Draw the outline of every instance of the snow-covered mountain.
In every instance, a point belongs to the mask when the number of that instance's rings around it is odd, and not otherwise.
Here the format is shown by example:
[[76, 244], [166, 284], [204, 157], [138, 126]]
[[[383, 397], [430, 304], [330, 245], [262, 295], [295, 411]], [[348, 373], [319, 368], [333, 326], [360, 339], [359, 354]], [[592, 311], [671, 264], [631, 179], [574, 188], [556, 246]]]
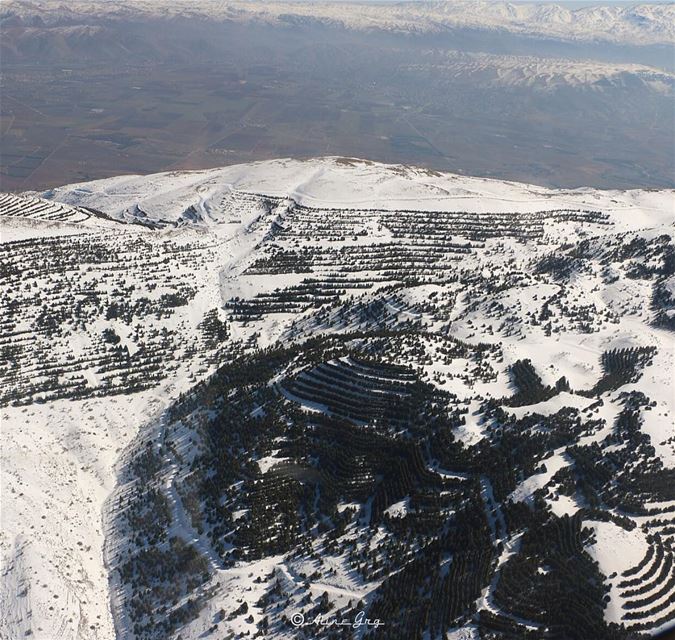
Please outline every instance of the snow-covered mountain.
[[191, 0], [179, 0], [169, 3], [159, 0], [125, 0], [114, 2], [93, 2], [86, 0], [73, 0], [65, 4], [59, 0], [7, 0], [2, 16], [8, 25], [49, 26], [62, 29], [71, 28], [71, 23], [87, 16], [121, 20], [149, 18], [177, 19], [191, 18], [292, 25], [308, 24], [345, 27], [360, 30], [378, 30], [411, 33], [439, 33], [454, 29], [486, 29], [531, 36], [580, 41], [606, 41], [639, 45], [654, 44], [673, 44], [675, 40], [675, 6], [671, 4], [638, 4], [633, 6], [601, 5], [572, 9], [551, 3], [524, 3], [492, 2], [485, 0], [463, 0], [448, 2], [351, 3], [347, 2], [267, 2], [204, 0], [196, 3]]
[[418, 80], [426, 78], [449, 88], [460, 80], [494, 88], [528, 88], [537, 91], [554, 91], [565, 87], [583, 88], [590, 91], [601, 91], [611, 88], [640, 86], [642, 91], [654, 91], [672, 97], [675, 86], [675, 75], [648, 66], [632, 64], [613, 64], [587, 60], [569, 60], [557, 58], [479, 54], [454, 51], [447, 51], [442, 54], [436, 51], [429, 51], [419, 60], [400, 67], [400, 72], [415, 74]]
[[202, 171], [119, 177], [64, 187], [40, 194], [0, 195], [2, 274], [2, 536], [3, 578], [0, 588], [0, 636], [11, 638], [133, 638], [352, 637], [316, 619], [371, 620], [351, 630], [357, 638], [625, 638], [656, 634], [675, 622], [675, 447], [673, 375], [675, 368], [675, 191], [558, 190], [344, 158], [281, 160]]

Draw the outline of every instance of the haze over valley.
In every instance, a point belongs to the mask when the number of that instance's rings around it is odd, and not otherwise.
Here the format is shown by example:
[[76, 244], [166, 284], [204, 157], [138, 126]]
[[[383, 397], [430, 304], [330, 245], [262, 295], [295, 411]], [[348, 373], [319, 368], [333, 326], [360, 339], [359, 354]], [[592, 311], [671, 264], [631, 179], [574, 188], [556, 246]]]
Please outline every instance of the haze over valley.
[[172, 3], [169, 10], [161, 3], [29, 2], [9, 0], [2, 7], [2, 108], [0, 114], [0, 189], [9, 190], [37, 189], [121, 174], [211, 167], [263, 159], [344, 155], [560, 187], [594, 186], [599, 188], [668, 187], [673, 185], [673, 5], [553, 11], [549, 6], [468, 5], [411, 3], [385, 8], [368, 4]]

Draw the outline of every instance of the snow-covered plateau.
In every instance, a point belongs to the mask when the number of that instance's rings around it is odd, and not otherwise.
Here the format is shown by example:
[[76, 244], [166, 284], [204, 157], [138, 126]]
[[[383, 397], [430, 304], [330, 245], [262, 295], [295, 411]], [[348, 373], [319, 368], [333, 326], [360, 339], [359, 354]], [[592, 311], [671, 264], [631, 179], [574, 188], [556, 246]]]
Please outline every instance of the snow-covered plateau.
[[[34, 193], [0, 194], [0, 309], [2, 452], [0, 638], [66, 640], [241, 638], [519, 638], [624, 639], [654, 636], [675, 623], [675, 191], [558, 190], [341, 157], [302, 161], [286, 159], [198, 171], [122, 176]], [[382, 625], [329, 626], [321, 618], [354, 622], [359, 615]]]

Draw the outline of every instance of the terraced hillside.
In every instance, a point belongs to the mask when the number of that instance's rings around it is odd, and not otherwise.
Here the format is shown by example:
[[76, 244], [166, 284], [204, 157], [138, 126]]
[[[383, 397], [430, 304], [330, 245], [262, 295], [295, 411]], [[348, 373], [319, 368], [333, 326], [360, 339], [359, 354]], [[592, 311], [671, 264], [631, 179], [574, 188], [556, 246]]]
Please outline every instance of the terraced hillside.
[[60, 222], [82, 222], [90, 219], [93, 213], [80, 208], [76, 208], [39, 198], [27, 196], [20, 196], [9, 193], [1, 193], [0, 198], [0, 214], [4, 217], [11, 217], [28, 218], [38, 220]]
[[[306, 162], [283, 161], [201, 172], [118, 178], [54, 190], [41, 200], [15, 195], [2, 200], [2, 400], [12, 429], [3, 472], [17, 488], [10, 498], [7, 586], [0, 594], [0, 632], [12, 635], [70, 629], [87, 638], [442, 638], [628, 639], [655, 635], [675, 624], [675, 440], [672, 391], [675, 260], [671, 192], [560, 192], [341, 159]], [[93, 482], [92, 513], [106, 504], [98, 533], [84, 531], [98, 516], [73, 523], [74, 533], [49, 528], [34, 505], [44, 500], [65, 517], [79, 503], [74, 490]], [[45, 462], [76, 440], [81, 477], [70, 484]], [[74, 535], [103, 541], [99, 560], [77, 543], [55, 561], [54, 547]], [[115, 437], [116, 452], [103, 440], [98, 460], [87, 458], [86, 438]], [[45, 470], [22, 486], [27, 455]], [[117, 414], [140, 417], [135, 428], [120, 429]], [[70, 595], [56, 607], [42, 584]], [[30, 570], [41, 557], [51, 567], [46, 577]], [[20, 539], [28, 521], [38, 532], [28, 544]], [[40, 441], [41, 433], [55, 434], [57, 446]], [[101, 594], [111, 595], [110, 610], [102, 613]], [[86, 589], [72, 580], [73, 566], [79, 571]], [[76, 407], [87, 420], [67, 420]]]
[[[219, 350], [213, 348], [205, 307], [211, 302], [210, 317], [225, 339], [227, 331], [219, 317], [217, 297], [200, 295], [195, 285], [221, 258], [218, 245], [211, 239], [185, 232], [170, 238], [112, 223], [103, 227], [75, 227], [70, 233], [29, 238], [0, 244], [0, 272], [3, 283], [1, 340], [3, 366], [0, 372], [0, 403], [26, 403], [134, 392], [155, 386], [168, 374], [176, 372], [180, 362], [202, 353], [205, 363], [213, 362]], [[41, 220], [85, 223], [89, 217], [79, 216], [80, 210], [48, 203], [35, 206], [35, 199], [26, 199], [22, 210], [20, 198], [14, 197], [5, 209], [0, 202], [0, 215], [23, 216]]]

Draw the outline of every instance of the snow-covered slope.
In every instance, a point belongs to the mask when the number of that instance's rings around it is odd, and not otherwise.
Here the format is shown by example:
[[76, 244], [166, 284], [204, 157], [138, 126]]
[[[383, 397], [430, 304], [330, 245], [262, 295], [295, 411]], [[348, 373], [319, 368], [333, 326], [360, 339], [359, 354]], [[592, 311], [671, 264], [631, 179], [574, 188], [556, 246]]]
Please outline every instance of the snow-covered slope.
[[394, 211], [401, 209], [432, 211], [484, 213], [532, 212], [566, 207], [603, 209], [620, 231], [672, 223], [673, 190], [600, 191], [588, 188], [573, 190], [553, 190], [531, 185], [442, 173], [431, 170], [400, 165], [386, 165], [358, 159], [330, 158], [308, 161], [284, 159], [200, 171], [163, 173], [147, 176], [123, 176], [63, 187], [44, 192], [43, 197], [75, 206], [91, 207], [119, 220], [164, 224], [168, 223], [217, 229], [245, 211], [247, 224], [251, 221], [250, 205], [241, 205], [237, 199], [246, 199], [257, 194], [321, 209], [339, 208]]
[[118, 177], [22, 196], [0, 196], [2, 298], [2, 586], [0, 592], [0, 636], [45, 638], [186, 638], [244, 636], [295, 637], [291, 616], [331, 615], [352, 620], [360, 611], [386, 622], [372, 637], [412, 637], [419, 631], [470, 635], [497, 630], [570, 633], [567, 623], [587, 637], [624, 638], [623, 627], [653, 635], [675, 619], [675, 543], [674, 250], [674, 191], [563, 191], [343, 158], [301, 161], [287, 159], [204, 171]]

